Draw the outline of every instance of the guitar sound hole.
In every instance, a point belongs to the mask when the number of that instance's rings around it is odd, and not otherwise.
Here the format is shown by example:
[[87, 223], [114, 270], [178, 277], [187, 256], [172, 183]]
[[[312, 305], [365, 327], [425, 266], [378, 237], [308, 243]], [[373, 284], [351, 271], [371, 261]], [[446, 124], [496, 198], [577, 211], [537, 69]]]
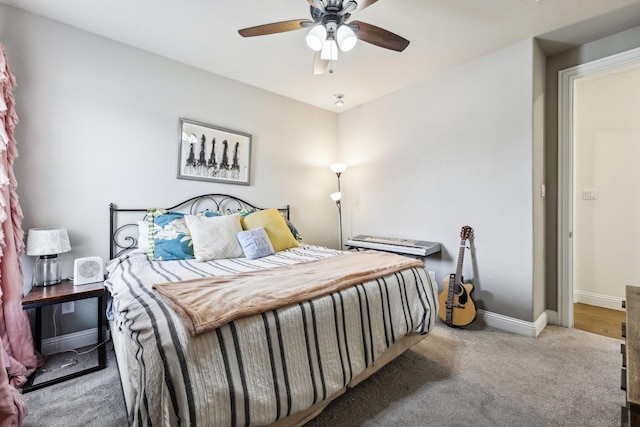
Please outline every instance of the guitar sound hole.
[[468, 296], [466, 291], [462, 286], [462, 292], [459, 297], [458, 299], [458, 303], [461, 305], [463, 305], [467, 303], [467, 300]]
[[461, 285], [455, 285], [455, 295], [458, 296], [458, 305], [462, 305], [466, 304], [468, 297], [468, 295], [465, 288]]

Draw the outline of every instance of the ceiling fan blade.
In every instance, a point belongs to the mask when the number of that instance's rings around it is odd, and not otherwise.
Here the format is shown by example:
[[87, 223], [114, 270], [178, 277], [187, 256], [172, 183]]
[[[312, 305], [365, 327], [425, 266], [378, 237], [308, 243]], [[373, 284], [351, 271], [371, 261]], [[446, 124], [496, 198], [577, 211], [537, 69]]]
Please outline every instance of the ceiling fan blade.
[[321, 59], [320, 54], [321, 56], [321, 52], [317, 51], [319, 52], [315, 52], [313, 63], [313, 71], [314, 75], [324, 74], [330, 71], [330, 61], [328, 60]]
[[349, 25], [354, 31], [359, 39], [365, 42], [381, 47], [396, 51], [401, 52], [409, 45], [409, 41], [400, 36], [376, 26], [359, 21], [352, 21]]
[[314, 22], [307, 19], [300, 19], [296, 20], [293, 20], [267, 24], [242, 29], [237, 32], [244, 37], [249, 37], [265, 35], [298, 30], [309, 26], [315, 24]]

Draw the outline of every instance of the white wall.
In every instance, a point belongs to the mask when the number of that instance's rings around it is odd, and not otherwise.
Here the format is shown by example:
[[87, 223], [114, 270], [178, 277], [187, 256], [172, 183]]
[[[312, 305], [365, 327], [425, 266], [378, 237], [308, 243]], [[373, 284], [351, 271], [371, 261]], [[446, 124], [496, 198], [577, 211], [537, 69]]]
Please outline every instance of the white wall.
[[533, 141], [533, 40], [527, 40], [344, 113], [339, 116], [340, 159], [350, 165], [343, 177], [343, 193], [345, 220], [345, 235], [368, 234], [438, 241], [444, 244], [442, 256], [426, 258], [427, 267], [435, 271], [440, 285], [444, 275], [455, 272], [461, 226], [470, 225], [476, 230], [471, 252], [466, 250], [463, 275], [477, 287], [472, 295], [479, 308], [526, 321], [533, 321], [532, 301], [533, 287]]
[[534, 44], [533, 95], [533, 217], [533, 263], [534, 267], [533, 276], [533, 316], [535, 320], [546, 310], [545, 301], [545, 235], [546, 223], [545, 219], [546, 199], [546, 191], [544, 155], [545, 147], [545, 113], [546, 57], [536, 41]]
[[[198, 194], [217, 192], [233, 194], [263, 207], [292, 205], [292, 218], [307, 242], [337, 247], [338, 239], [336, 208], [328, 195], [335, 190], [335, 177], [327, 166], [337, 160], [338, 118], [335, 114], [197, 69], [0, 4], [0, 39], [4, 44], [18, 84], [14, 92], [20, 122], [16, 129], [19, 153], [15, 166], [21, 205], [24, 213], [23, 228], [48, 226], [67, 227], [73, 251], [61, 256], [64, 275], [71, 275], [73, 258], [95, 255], [108, 258], [108, 204], [113, 201], [121, 207], [168, 206]], [[176, 179], [179, 116], [253, 134], [251, 186], [243, 186]], [[62, 333], [84, 329], [82, 319], [75, 319]], [[23, 256], [24, 271], [28, 277], [34, 260]]]
[[[640, 159], [640, 65], [577, 80], [574, 91], [574, 158], [574, 289], [579, 301], [607, 306], [608, 297], [619, 302], [613, 306], [618, 309], [620, 300], [625, 298], [625, 286], [640, 283], [640, 248], [637, 243], [640, 239], [640, 176], [637, 172]], [[597, 200], [584, 200], [582, 194], [584, 190], [597, 190]]]

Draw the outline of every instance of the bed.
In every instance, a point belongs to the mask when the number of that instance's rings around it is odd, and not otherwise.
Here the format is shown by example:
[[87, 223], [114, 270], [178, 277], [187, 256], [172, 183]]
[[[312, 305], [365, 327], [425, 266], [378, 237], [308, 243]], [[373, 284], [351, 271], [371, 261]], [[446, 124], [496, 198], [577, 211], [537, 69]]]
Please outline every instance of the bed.
[[[288, 426], [302, 425], [321, 412], [332, 401], [427, 336], [434, 326], [437, 307], [437, 286], [419, 261], [397, 255], [368, 251], [356, 254], [302, 243], [290, 218], [290, 208], [264, 209], [230, 195], [208, 194], [159, 210], [121, 208], [110, 204], [110, 257], [105, 284], [110, 293], [108, 317], [130, 425], [252, 426], [257, 425]], [[235, 223], [228, 216], [239, 217], [244, 229], [269, 238], [273, 250], [256, 257], [250, 250], [237, 257], [203, 260], [200, 230], [194, 226], [185, 231], [194, 252], [194, 258], [155, 257], [147, 245], [160, 247], [158, 218], [168, 214], [184, 215], [186, 224]], [[267, 214], [278, 224], [275, 231], [286, 234], [273, 212], [286, 224], [290, 247], [282, 249], [271, 223], [255, 219]], [[225, 311], [213, 319], [205, 317], [215, 311]], [[236, 290], [247, 289], [248, 295]], [[227, 302], [227, 294], [235, 294]]]

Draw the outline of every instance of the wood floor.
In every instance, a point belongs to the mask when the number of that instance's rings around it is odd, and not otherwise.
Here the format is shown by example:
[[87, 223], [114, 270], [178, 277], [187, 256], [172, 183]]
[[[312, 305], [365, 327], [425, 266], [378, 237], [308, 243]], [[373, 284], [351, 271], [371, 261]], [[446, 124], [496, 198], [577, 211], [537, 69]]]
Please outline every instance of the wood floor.
[[625, 321], [626, 311], [609, 309], [580, 303], [574, 303], [574, 328], [579, 329], [614, 338], [622, 339], [621, 330], [621, 323]]

